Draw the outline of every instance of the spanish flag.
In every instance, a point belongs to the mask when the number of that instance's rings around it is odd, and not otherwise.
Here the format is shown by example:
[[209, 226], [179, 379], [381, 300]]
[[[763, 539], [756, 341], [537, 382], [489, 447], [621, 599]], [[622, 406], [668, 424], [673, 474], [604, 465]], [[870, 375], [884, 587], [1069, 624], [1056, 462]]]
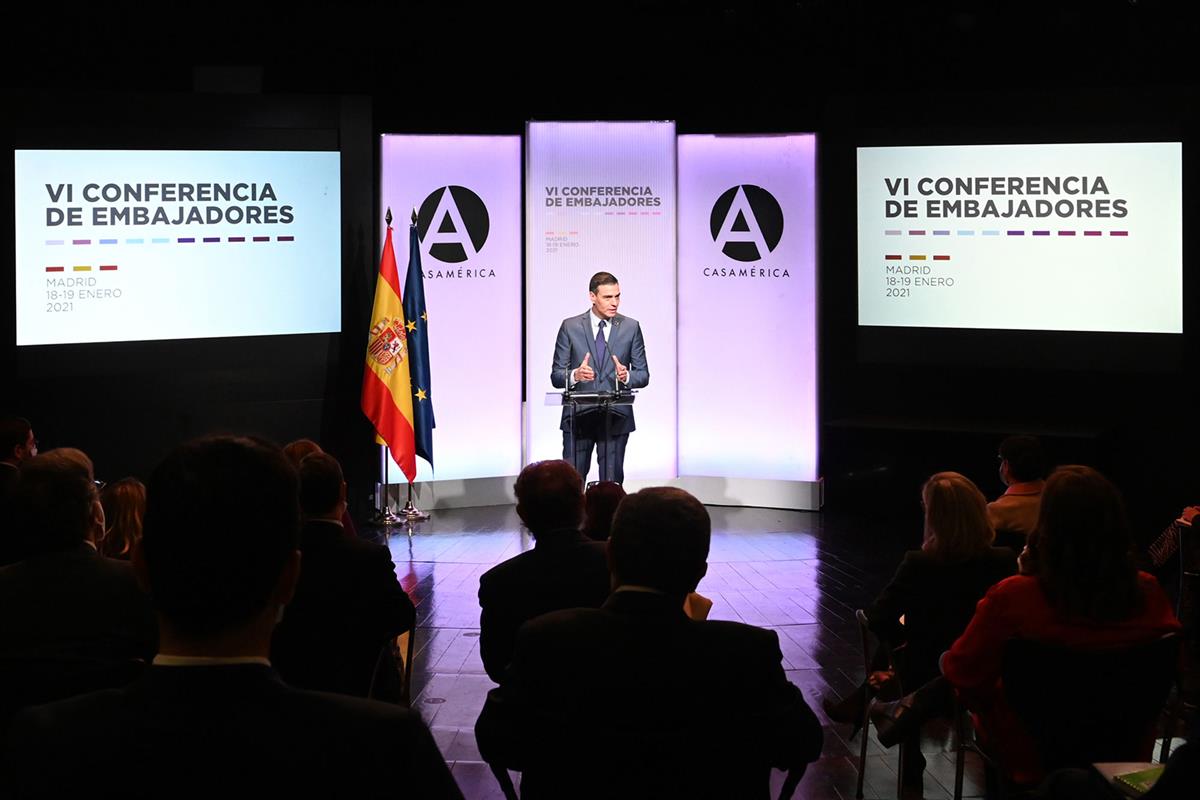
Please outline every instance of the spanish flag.
[[413, 393], [411, 387], [409, 356], [400, 280], [392, 242], [392, 227], [388, 225], [374, 298], [362, 393], [362, 409], [375, 427], [379, 436], [388, 446], [393, 459], [401, 468], [411, 484], [416, 478], [415, 442], [413, 420]]

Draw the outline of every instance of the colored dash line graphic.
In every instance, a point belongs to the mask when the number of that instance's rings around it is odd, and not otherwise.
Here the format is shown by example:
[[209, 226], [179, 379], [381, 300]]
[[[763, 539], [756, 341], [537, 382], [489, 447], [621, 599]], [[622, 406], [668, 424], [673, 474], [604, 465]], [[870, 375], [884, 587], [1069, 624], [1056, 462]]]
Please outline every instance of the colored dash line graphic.
[[933, 258], [934, 261], [949, 261], [951, 256], [947, 255], [934, 255]]
[[902, 255], [898, 254], [885, 254], [885, 260], [894, 261], [902, 260]]
[[65, 243], [63, 239], [57, 239], [55, 240], [46, 240], [45, 244], [50, 246], [61, 245]]
[[1120, 231], [1114, 230], [1109, 232], [1109, 236], [1113, 236], [1128, 237], [1128, 231]]
[[948, 230], [935, 230], [931, 232], [935, 236], [949, 236], [951, 232]]
[[100, 239], [99, 242], [100, 245], [114, 245], [118, 244], [118, 239]]
[[244, 236], [237, 236], [235, 237], [228, 237], [227, 241], [231, 243], [244, 243], [246, 240]]
[[1000, 236], [1000, 230], [984, 230], [981, 232], [983, 236]]
[[1059, 230], [1058, 233], [1059, 236], [1075, 236], [1077, 231], [1072, 230]]
[[287, 236], [278, 236], [276, 241], [285, 242], [294, 242], [294, 236], [289, 235]]
[[195, 237], [181, 237], [177, 239], [177, 243], [195, 243]]
[[270, 242], [270, 237], [268, 236], [253, 236], [253, 242]]
[[924, 230], [909, 230], [908, 233], [913, 236], [925, 235], [926, 231]]
[[957, 233], [958, 236], [974, 236], [976, 231], [972, 230], [958, 230]]
[[205, 243], [219, 243], [222, 239], [219, 237], [204, 237], [202, 241]]
[[903, 231], [896, 229], [885, 230], [885, 235], [890, 236], [897, 236], [902, 235]]
[[1048, 230], [1035, 230], [1031, 232], [1033, 236], [1050, 236], [1051, 232]]
[[73, 245], [90, 245], [92, 240], [88, 239], [74, 239], [72, 241]]
[[145, 243], [145, 240], [141, 238], [134, 238], [132, 239], [127, 239], [125, 244], [141, 245]]
[[91, 272], [91, 266], [81, 265], [76, 265], [71, 269], [75, 272]]
[[61, 266], [47, 266], [44, 270], [48, 273], [55, 273], [64, 272], [65, 267]]
[[168, 238], [154, 238], [151, 240], [153, 244], [165, 244], [170, 243], [171, 240]]
[[1090, 237], [1093, 236], [1102, 236], [1102, 231], [1084, 231], [1084, 236]]
[[1022, 230], [1008, 230], [1007, 233], [1008, 236], [1022, 236], [1026, 233]]
[[99, 271], [117, 271], [119, 266], [115, 265], [103, 265], [99, 267]]
[[915, 261], [922, 261], [927, 259], [927, 255], [910, 255], [908, 259]]

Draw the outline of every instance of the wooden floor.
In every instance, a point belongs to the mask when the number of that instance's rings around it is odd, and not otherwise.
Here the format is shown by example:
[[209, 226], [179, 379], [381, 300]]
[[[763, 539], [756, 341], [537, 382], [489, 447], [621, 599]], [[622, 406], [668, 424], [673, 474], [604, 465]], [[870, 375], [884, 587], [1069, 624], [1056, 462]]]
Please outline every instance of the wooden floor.
[[[795, 797], [816, 800], [853, 799], [858, 772], [859, 739], [849, 740], [850, 726], [829, 723], [820, 709], [822, 696], [846, 694], [862, 680], [863, 669], [854, 610], [868, 603], [891, 576], [904, 550], [920, 545], [920, 511], [916, 506], [901, 531], [878, 521], [853, 520], [825, 514], [758, 509], [710, 508], [714, 524], [708, 573], [698, 590], [715, 601], [710, 618], [734, 620], [777, 630], [789, 679], [798, 686], [825, 726], [825, 745], [821, 759], [809, 767]], [[396, 529], [387, 540], [403, 584], [417, 605], [417, 637], [413, 686], [414, 704], [428, 724], [467, 799], [502, 798], [488, 767], [480, 761], [472, 729], [488, 690], [494, 685], [485, 673], [478, 653], [479, 615], [477, 596], [479, 576], [490, 567], [534, 545], [510, 506], [440, 511], [409, 535]], [[948, 741], [927, 735], [922, 746], [929, 763], [925, 778], [925, 798], [951, 798], [955, 765]], [[866, 798], [895, 798], [897, 751], [881, 748], [871, 732], [866, 771]], [[982, 797], [982, 771], [969, 755], [965, 795]], [[774, 773], [777, 787], [783, 774]]]

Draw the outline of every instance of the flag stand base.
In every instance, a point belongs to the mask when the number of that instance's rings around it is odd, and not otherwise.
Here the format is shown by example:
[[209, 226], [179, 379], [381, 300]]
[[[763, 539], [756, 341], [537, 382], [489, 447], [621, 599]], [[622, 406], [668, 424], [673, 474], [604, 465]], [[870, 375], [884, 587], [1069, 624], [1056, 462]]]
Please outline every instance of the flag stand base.
[[423, 512], [414, 505], [413, 500], [413, 485], [410, 481], [408, 485], [408, 499], [400, 513], [408, 522], [429, 520], [430, 514]]
[[389, 508], [376, 514], [372, 519], [372, 524], [381, 527], [395, 527], [407, 522], [406, 517], [397, 515]]

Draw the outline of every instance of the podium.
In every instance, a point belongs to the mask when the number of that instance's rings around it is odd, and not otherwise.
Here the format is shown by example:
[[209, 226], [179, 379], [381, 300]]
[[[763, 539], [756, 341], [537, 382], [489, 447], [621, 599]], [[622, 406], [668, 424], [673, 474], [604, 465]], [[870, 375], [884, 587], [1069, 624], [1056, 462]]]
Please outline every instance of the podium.
[[568, 432], [569, 452], [575, 454], [575, 427], [578, 413], [598, 408], [604, 417], [604, 457], [600, 459], [599, 448], [597, 446], [597, 457], [602, 481], [610, 480], [608, 462], [608, 448], [612, 439], [611, 430], [611, 415], [613, 406], [628, 406], [633, 404], [637, 393], [631, 390], [600, 392], [575, 392], [567, 390], [562, 392], [547, 392], [546, 397], [546, 405], [557, 405], [570, 406], [571, 410]]

